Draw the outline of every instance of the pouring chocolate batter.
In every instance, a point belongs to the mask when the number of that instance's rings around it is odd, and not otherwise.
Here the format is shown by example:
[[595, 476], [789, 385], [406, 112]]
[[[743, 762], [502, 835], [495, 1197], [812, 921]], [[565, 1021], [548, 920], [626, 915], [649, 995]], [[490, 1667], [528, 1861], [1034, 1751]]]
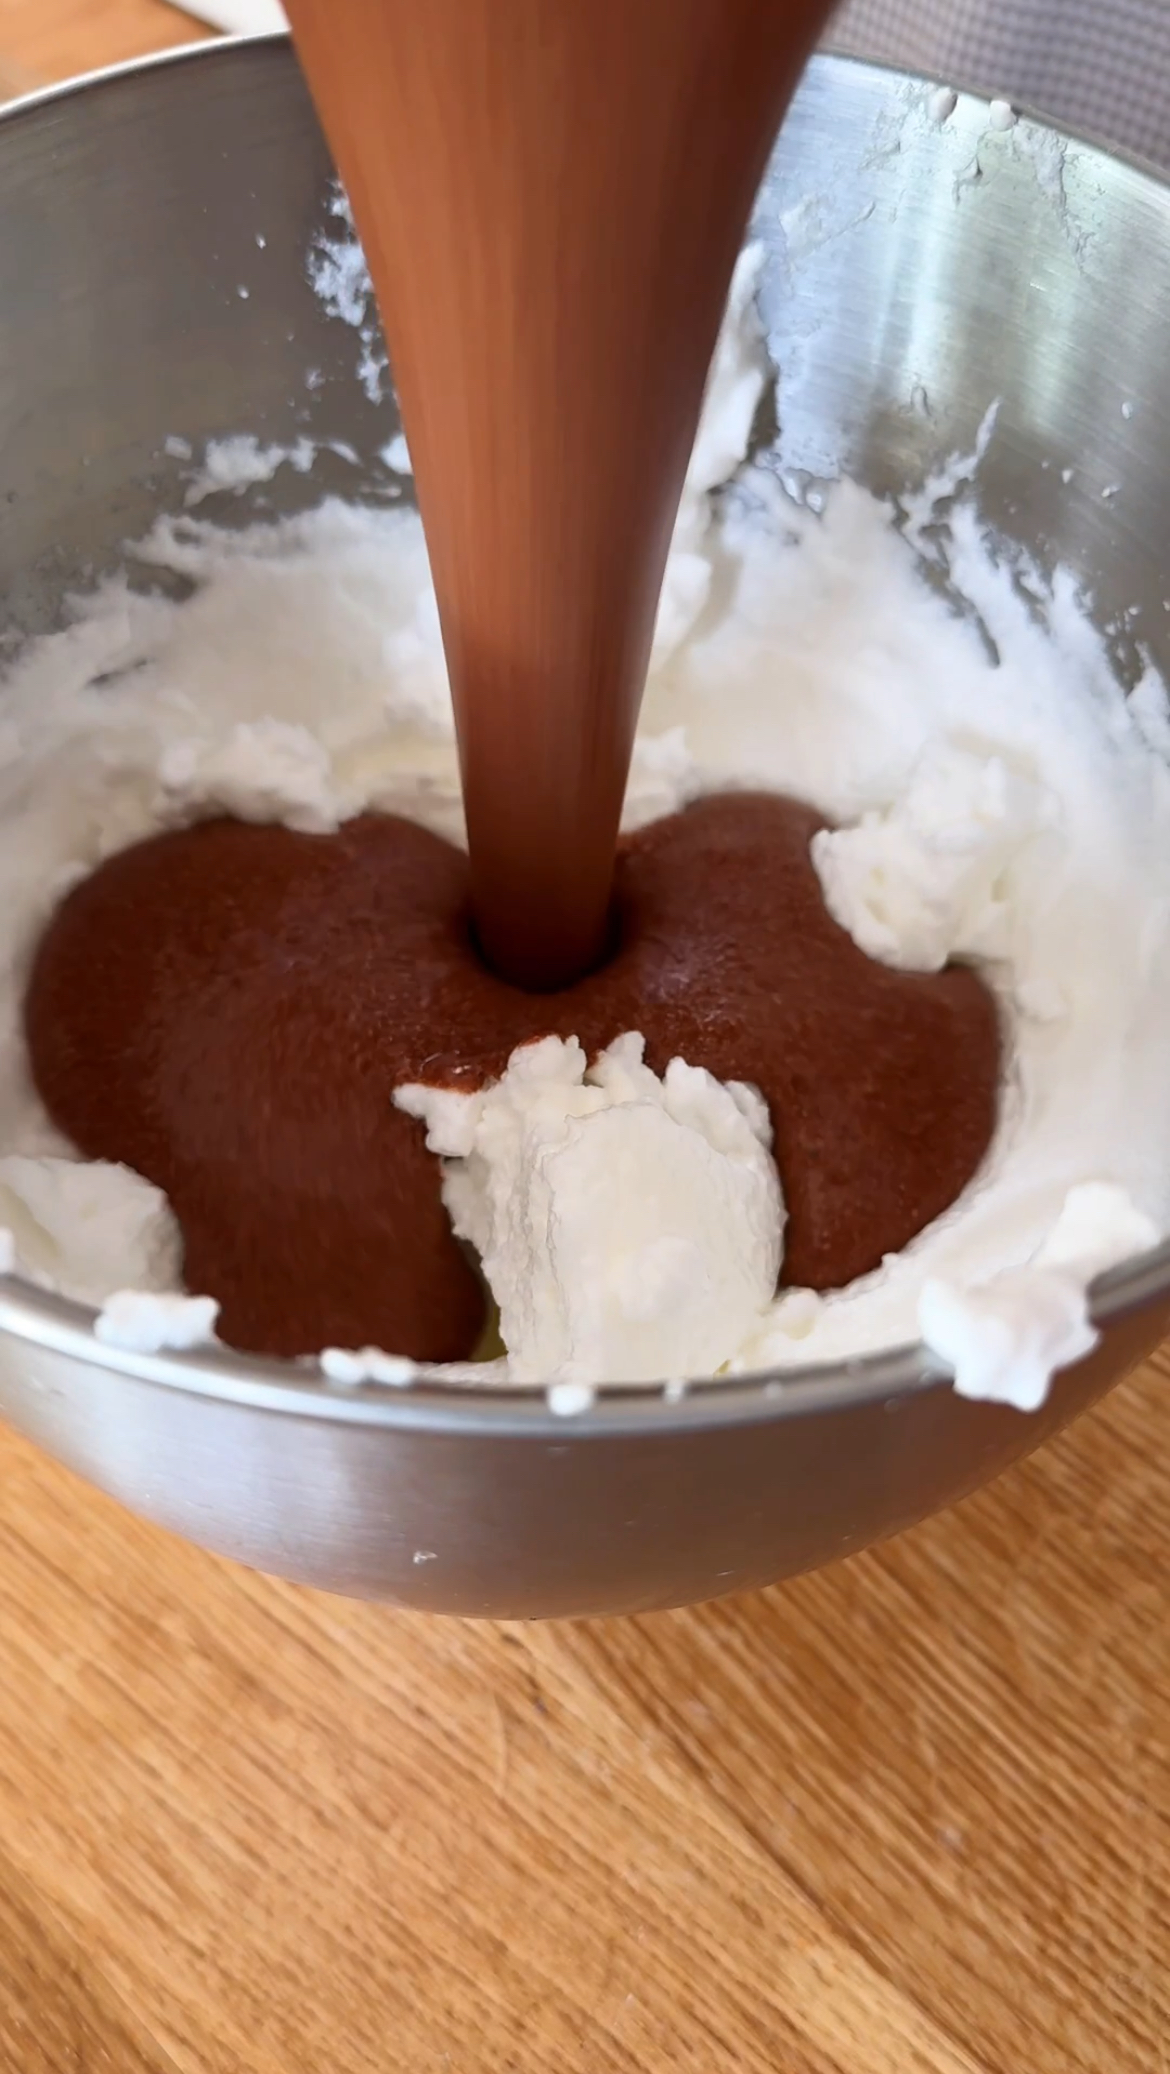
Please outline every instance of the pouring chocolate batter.
[[350, 196], [378, 292], [434, 570], [459, 734], [471, 863], [403, 821], [366, 819], [329, 838], [219, 824], [166, 836], [117, 856], [64, 902], [39, 951], [26, 1007], [33, 1071], [50, 1112], [86, 1155], [124, 1161], [166, 1189], [185, 1232], [187, 1284], [221, 1298], [223, 1335], [236, 1345], [289, 1354], [373, 1342], [425, 1360], [469, 1355], [483, 1314], [478, 1288], [444, 1221], [437, 1165], [390, 1096], [404, 1079], [483, 1085], [517, 1043], [555, 1030], [598, 1050], [625, 1029], [641, 1029], [659, 1070], [672, 1055], [759, 1086], [770, 1103], [789, 1214], [785, 1278], [830, 1289], [875, 1267], [951, 1203], [978, 1167], [994, 1127], [1000, 1049], [992, 1001], [970, 972], [920, 978], [872, 966], [826, 915], [807, 851], [816, 816], [776, 798], [712, 800], [628, 845], [615, 875], [618, 825], [665, 560], [732, 267], [773, 136], [827, 8], [824, 0], [386, 0], [289, 0], [293, 28]]
[[479, 938], [490, 963], [517, 983], [546, 989], [577, 977], [603, 954], [620, 812], [668, 547], [735, 258], [778, 125], [828, 8], [824, 0], [426, 0], [292, 0], [289, 18], [355, 214], [379, 297], [434, 573], [456, 712]]

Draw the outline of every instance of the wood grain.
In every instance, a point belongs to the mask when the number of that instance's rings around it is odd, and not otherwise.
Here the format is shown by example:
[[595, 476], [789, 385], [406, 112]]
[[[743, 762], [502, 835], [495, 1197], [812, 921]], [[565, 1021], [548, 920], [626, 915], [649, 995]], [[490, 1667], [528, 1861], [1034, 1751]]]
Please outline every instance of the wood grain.
[[201, 40], [211, 33], [189, 16], [160, 0], [0, 0], [0, 91], [18, 92], [52, 83], [82, 71], [143, 56], [151, 52]]
[[1165, 1355], [1064, 1440], [965, 1507], [879, 1552], [779, 1591], [669, 1617], [541, 1628], [438, 1623], [298, 1591], [211, 1560], [130, 1519], [11, 1437], [0, 1443], [0, 2055], [22, 2073], [105, 2065], [134, 2074], [374, 2074], [374, 2070], [749, 2070], [776, 2074], [1151, 2074], [1170, 2065], [1170, 1764], [1164, 1703], [1170, 1661], [1161, 1566], [1170, 1530], [1168, 1361]]
[[[655, 1619], [539, 1628], [443, 1624], [301, 1592], [204, 1557], [121, 1513], [16, 1439], [0, 1435], [0, 2066], [6, 2074], [609, 2074], [1165, 2074], [1170, 2065], [1170, 1652], [1164, 1575], [1170, 1536], [1170, 1357], [1165, 1353], [1063, 1440], [964, 1507], [880, 1551], [773, 1593]], [[155, 0], [7, 0], [0, 8], [0, 63], [66, 71], [195, 33]]]

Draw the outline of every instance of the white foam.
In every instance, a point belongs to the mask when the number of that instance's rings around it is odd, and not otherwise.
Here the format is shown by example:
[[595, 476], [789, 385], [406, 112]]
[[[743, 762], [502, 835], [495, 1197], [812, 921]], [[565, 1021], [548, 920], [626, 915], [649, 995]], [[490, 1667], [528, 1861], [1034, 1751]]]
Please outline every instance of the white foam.
[[369, 1383], [396, 1388], [409, 1387], [417, 1372], [414, 1362], [388, 1355], [375, 1348], [367, 1348], [355, 1352], [327, 1347], [319, 1357], [320, 1368], [329, 1380], [342, 1387], [355, 1388]]
[[338, 186], [331, 200], [330, 211], [339, 228], [333, 233], [321, 233], [315, 241], [308, 262], [308, 280], [329, 314], [356, 331], [360, 346], [356, 373], [370, 403], [381, 402], [387, 383], [388, 369], [370, 277], [361, 245], [357, 239], [347, 198]]
[[28, 1279], [85, 1303], [100, 1305], [129, 1282], [143, 1292], [173, 1290], [181, 1270], [181, 1245], [177, 1226], [161, 1191], [125, 1167], [104, 1162], [82, 1162], [72, 1158], [9, 1156], [0, 1158], [0, 1216], [12, 1239], [14, 1268]]
[[210, 1298], [152, 1294], [138, 1290], [123, 1290], [112, 1295], [103, 1306], [94, 1324], [94, 1334], [102, 1343], [126, 1351], [151, 1354], [166, 1351], [190, 1351], [214, 1342], [219, 1305]]
[[282, 466], [289, 465], [296, 473], [307, 474], [314, 465], [318, 449], [315, 443], [305, 436], [290, 444], [262, 443], [255, 435], [240, 433], [208, 442], [201, 467], [193, 473], [186, 492], [186, 504], [192, 509], [214, 494], [230, 493], [239, 496], [246, 490], [270, 481]]
[[503, 1079], [476, 1095], [412, 1085], [396, 1091], [397, 1106], [426, 1123], [428, 1147], [445, 1159], [444, 1197], [456, 1234], [475, 1248], [498, 1306], [510, 1377], [518, 1381], [654, 1381], [687, 1367], [715, 1373], [761, 1325], [773, 1298], [779, 1274], [784, 1214], [766, 1107], [754, 1089], [721, 1083], [676, 1059], [661, 1079], [644, 1065], [642, 1037], [627, 1032], [590, 1064], [578, 1042], [550, 1037], [515, 1050]]

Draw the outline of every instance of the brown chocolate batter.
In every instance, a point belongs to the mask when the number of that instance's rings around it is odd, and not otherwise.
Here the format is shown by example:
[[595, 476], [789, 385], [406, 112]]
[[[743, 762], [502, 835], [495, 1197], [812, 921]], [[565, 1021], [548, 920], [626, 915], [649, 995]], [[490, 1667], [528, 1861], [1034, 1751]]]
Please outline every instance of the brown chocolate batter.
[[619, 819], [667, 551], [736, 254], [779, 122], [831, 0], [288, 0], [289, 19], [369, 257], [408, 439], [437, 593], [457, 722], [478, 932], [490, 961], [516, 983], [549, 989], [575, 979], [603, 953]]
[[516, 1044], [547, 1034], [576, 1035], [594, 1055], [621, 1032], [641, 1030], [656, 1071], [678, 1055], [720, 1077], [754, 1082], [769, 1101], [788, 1212], [784, 1282], [832, 1290], [881, 1265], [954, 1201], [984, 1158], [995, 1123], [1000, 1061], [996, 1008], [970, 971], [914, 976], [872, 963], [828, 916], [808, 853], [816, 812], [770, 795], [723, 795], [648, 828], [618, 853], [616, 950], [602, 968], [562, 993], [533, 998], [488, 972], [473, 949], [467, 859], [432, 835], [399, 818], [367, 816], [324, 838], [223, 820], [156, 838], [114, 857], [65, 899], [39, 948], [26, 1007], [35, 1083], [55, 1120], [86, 1156], [124, 1162], [166, 1190], [184, 1231], [187, 1286], [221, 1300], [221, 1334], [236, 1347], [286, 1355], [373, 1344], [426, 1361], [469, 1357], [484, 1317], [479, 1285], [450, 1232], [421, 1127], [393, 1107], [392, 1091], [407, 1080], [476, 1088], [499, 1073]]

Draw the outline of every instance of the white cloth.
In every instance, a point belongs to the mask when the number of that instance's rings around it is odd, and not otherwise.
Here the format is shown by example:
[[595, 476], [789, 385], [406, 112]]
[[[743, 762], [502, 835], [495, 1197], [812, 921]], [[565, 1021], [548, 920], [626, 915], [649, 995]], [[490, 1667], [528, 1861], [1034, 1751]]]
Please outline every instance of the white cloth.
[[228, 34], [254, 34], [281, 30], [288, 25], [279, 0], [170, 0], [183, 12]]

